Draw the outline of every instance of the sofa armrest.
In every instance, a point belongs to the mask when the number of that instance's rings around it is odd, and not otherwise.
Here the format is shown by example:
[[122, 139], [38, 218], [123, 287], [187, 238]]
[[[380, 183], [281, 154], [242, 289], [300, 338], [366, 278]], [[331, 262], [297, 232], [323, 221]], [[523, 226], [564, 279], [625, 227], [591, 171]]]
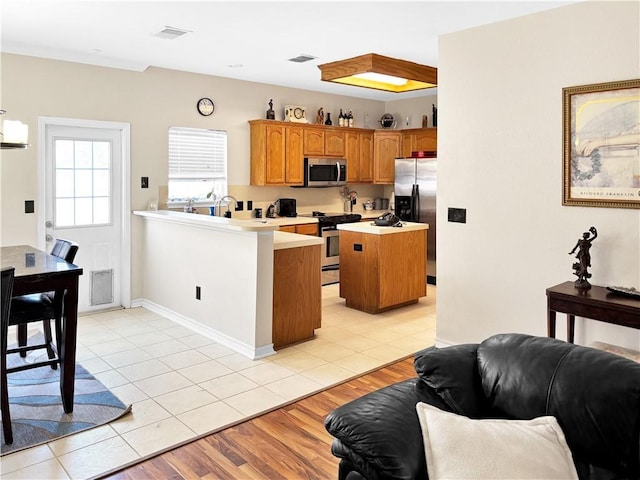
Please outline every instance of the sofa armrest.
[[487, 408], [482, 386], [477, 357], [478, 344], [461, 344], [443, 348], [431, 347], [416, 353], [414, 361], [414, 366], [419, 378], [435, 391], [449, 407], [450, 411], [472, 418], [482, 418]]
[[355, 467], [366, 479], [402, 479], [407, 480], [424, 479], [426, 475], [426, 464], [421, 430], [415, 407], [418, 402], [425, 402], [447, 411], [452, 411], [433, 390], [424, 383], [415, 378], [380, 389], [348, 403], [331, 412], [325, 420], [325, 427], [337, 440], [332, 448], [333, 453]]

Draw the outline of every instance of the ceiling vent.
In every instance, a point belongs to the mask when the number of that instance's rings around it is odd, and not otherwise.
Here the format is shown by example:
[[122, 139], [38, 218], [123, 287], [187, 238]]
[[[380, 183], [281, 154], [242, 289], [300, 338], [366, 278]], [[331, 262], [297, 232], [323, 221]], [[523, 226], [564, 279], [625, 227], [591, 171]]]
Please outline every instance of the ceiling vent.
[[310, 55], [302, 54], [298, 56], [293, 58], [290, 58], [289, 61], [296, 63], [302, 63], [318, 58]]
[[166, 26], [163, 30], [153, 35], [159, 38], [173, 40], [182, 36], [190, 32], [190, 31], [177, 28], [173, 27]]

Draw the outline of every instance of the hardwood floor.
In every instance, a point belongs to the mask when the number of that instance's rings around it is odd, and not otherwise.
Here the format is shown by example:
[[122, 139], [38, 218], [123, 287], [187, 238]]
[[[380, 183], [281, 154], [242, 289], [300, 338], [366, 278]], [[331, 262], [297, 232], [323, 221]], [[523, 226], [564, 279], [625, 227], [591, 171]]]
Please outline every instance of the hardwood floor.
[[415, 377], [412, 356], [393, 364], [268, 413], [157, 456], [105, 478], [113, 480], [169, 479], [200, 479], [204, 480], [223, 479], [336, 479], [339, 460], [330, 453], [332, 438], [325, 429], [323, 422], [327, 414], [337, 407], [365, 394], [402, 380]]

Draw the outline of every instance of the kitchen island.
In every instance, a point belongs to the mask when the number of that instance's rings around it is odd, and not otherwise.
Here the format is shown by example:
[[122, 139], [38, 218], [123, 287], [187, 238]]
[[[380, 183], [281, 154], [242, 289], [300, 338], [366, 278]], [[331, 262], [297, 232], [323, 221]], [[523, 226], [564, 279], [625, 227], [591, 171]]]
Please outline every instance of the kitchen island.
[[422, 297], [426, 296], [426, 240], [428, 224], [407, 222], [401, 227], [381, 227], [373, 225], [369, 222], [341, 224], [337, 227], [340, 233], [340, 297], [344, 298], [348, 307], [374, 314], [417, 302]]
[[[298, 303], [317, 301], [317, 305], [306, 305], [310, 309], [320, 311], [320, 266], [314, 264], [314, 256], [319, 258], [322, 239], [318, 237], [279, 232], [275, 221], [251, 219], [232, 219], [161, 210], [157, 211], [136, 211], [132, 213], [143, 220], [142, 270], [143, 298], [136, 300], [133, 305], [143, 306], [240, 353], [252, 359], [275, 354], [273, 333], [279, 329], [275, 324], [282, 318], [295, 318], [319, 326], [320, 318], [312, 316], [306, 318]], [[281, 293], [276, 292], [274, 275], [281, 270], [274, 267], [278, 256], [287, 264], [285, 274], [292, 278], [298, 269], [317, 272], [317, 295], [311, 296], [312, 287], [305, 287], [304, 295], [300, 297], [293, 284], [285, 282], [283, 287], [290, 307], [278, 301], [278, 308], [293, 309], [293, 314], [274, 315], [276, 300]], [[297, 337], [288, 336], [287, 342], [297, 342]], [[298, 335], [309, 336], [306, 330]]]

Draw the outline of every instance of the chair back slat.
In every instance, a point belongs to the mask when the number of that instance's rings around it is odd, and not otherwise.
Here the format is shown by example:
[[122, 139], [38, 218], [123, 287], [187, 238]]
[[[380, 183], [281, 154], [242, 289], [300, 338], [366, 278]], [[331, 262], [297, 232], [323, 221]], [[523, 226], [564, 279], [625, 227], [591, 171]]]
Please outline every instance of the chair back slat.
[[78, 250], [78, 244], [69, 240], [63, 239], [57, 239], [55, 244], [51, 251], [51, 255], [61, 258], [70, 263], [73, 263], [75, 257]]

